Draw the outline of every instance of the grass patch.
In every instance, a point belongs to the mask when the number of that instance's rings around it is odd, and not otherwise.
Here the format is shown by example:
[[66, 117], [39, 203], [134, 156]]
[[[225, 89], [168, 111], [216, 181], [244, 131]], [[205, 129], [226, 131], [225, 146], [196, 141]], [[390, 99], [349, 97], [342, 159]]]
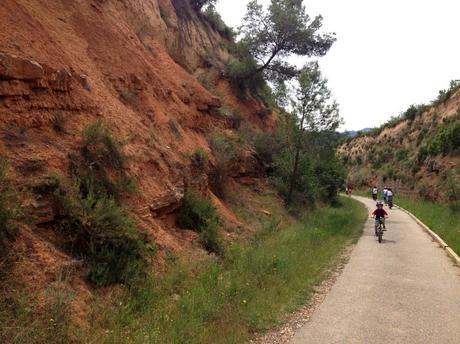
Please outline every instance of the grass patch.
[[362, 205], [350, 199], [342, 199], [343, 206], [338, 208], [324, 208], [308, 214], [301, 220], [284, 228], [271, 224], [261, 229], [261, 234], [249, 244], [232, 246], [221, 261], [207, 264], [194, 273], [190, 268], [178, 265], [165, 276], [151, 280], [126, 294], [124, 299], [116, 305], [99, 304], [95, 309], [90, 342], [95, 338], [108, 343], [135, 343], [139, 342], [162, 343], [239, 343], [247, 341], [256, 332], [265, 330], [278, 324], [286, 319], [286, 315], [307, 301], [312, 292], [312, 287], [323, 279], [327, 269], [350, 240], [357, 240], [362, 232], [362, 226], [367, 214]]
[[57, 280], [50, 284], [41, 296], [37, 292], [30, 289], [13, 290], [8, 293], [6, 297], [2, 294], [0, 301], [0, 338], [1, 343], [21, 344], [32, 343], [47, 343], [51, 344], [72, 343], [79, 343], [84, 341], [80, 335], [81, 331], [72, 323], [71, 316], [71, 309], [70, 304], [74, 297], [74, 291], [69, 287], [68, 282], [61, 280]]
[[458, 254], [460, 254], [460, 229], [459, 225], [460, 221], [460, 210], [451, 208], [451, 206], [443, 204], [435, 203], [428, 201], [415, 200], [407, 198], [398, 197], [396, 201], [397, 205], [399, 205], [412, 213], [416, 216], [436, 233]]

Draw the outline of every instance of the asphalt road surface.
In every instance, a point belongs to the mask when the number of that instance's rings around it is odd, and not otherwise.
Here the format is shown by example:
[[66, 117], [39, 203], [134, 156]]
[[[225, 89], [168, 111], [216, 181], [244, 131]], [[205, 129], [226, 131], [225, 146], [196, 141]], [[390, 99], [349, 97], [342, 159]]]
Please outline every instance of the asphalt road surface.
[[[369, 219], [366, 223], [364, 233], [354, 250], [349, 262], [329, 294], [313, 315], [309, 322], [297, 332], [291, 344], [336, 343], [460, 343], [460, 270], [437, 244], [421, 229], [417, 223], [401, 210], [385, 208], [390, 216], [387, 222], [387, 230], [380, 245], [374, 235], [373, 220]], [[368, 206], [369, 213], [375, 209], [375, 202], [362, 197], [354, 197]]]

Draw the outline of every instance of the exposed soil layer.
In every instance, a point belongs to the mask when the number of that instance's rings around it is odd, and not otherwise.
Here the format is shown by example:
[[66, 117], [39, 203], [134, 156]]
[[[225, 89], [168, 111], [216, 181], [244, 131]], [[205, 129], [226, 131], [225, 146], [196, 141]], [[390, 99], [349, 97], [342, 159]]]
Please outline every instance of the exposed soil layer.
[[[80, 149], [83, 129], [100, 118], [112, 129], [115, 138], [124, 144], [123, 149], [128, 158], [127, 171], [136, 181], [139, 191], [123, 200], [140, 229], [156, 243], [160, 250], [156, 264], [161, 269], [162, 250], [172, 250], [193, 260], [206, 255], [194, 232], [176, 229], [174, 222], [174, 212], [179, 206], [186, 189], [191, 187], [210, 194], [220, 213], [230, 223], [244, 228], [224, 202], [209, 192], [207, 173], [190, 164], [190, 154], [201, 148], [210, 155], [211, 167], [214, 161], [209, 142], [210, 135], [217, 130], [231, 129], [229, 123], [215, 114], [222, 105], [232, 106], [254, 125], [264, 129], [271, 129], [277, 121], [274, 114], [262, 121], [258, 115], [264, 107], [261, 101], [250, 97], [246, 100], [239, 99], [230, 85], [220, 74], [230, 59], [227, 47], [229, 43], [210, 27], [206, 20], [192, 9], [187, 1], [157, 0], [93, 0], [89, 1], [1, 0], [0, 5], [0, 154], [10, 162], [9, 176], [22, 196], [21, 202], [31, 211], [33, 220], [20, 231], [11, 259], [13, 266], [8, 278], [39, 289], [53, 280], [60, 271], [74, 265], [82, 288], [89, 292], [91, 288], [83, 283], [80, 264], [60, 249], [59, 238], [45, 225], [53, 221], [53, 209], [39, 193], [30, 192], [46, 186], [47, 177], [53, 173], [69, 177], [69, 156]], [[261, 169], [251, 152], [247, 152], [245, 161], [240, 161], [232, 176], [249, 178], [260, 175]], [[211, 76], [211, 92], [198, 82], [196, 78], [206, 73]]]

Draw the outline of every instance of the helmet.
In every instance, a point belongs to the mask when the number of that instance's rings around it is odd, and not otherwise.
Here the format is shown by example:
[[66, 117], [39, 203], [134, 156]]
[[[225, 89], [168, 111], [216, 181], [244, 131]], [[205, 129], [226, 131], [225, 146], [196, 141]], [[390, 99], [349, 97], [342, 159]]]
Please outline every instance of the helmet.
[[383, 205], [382, 201], [377, 201], [376, 206], [382, 205], [383, 207]]

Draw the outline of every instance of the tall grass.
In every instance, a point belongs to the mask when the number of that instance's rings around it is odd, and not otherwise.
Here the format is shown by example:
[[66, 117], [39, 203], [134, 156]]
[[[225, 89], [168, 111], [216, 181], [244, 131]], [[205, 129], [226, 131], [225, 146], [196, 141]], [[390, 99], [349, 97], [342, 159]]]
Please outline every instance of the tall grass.
[[234, 245], [219, 262], [210, 263], [195, 273], [185, 266], [177, 265], [168, 275], [152, 279], [128, 293], [115, 305], [104, 299], [95, 305], [94, 317], [90, 323], [94, 325], [87, 341], [114, 343], [236, 343], [247, 341], [256, 332], [267, 329], [283, 321], [287, 314], [307, 302], [313, 287], [323, 279], [328, 268], [350, 240], [355, 240], [360, 236], [366, 212], [362, 205], [350, 199], [342, 199], [343, 206], [339, 208], [323, 208], [307, 215], [300, 221], [285, 228], [278, 227], [275, 221], [265, 226], [250, 244]]
[[460, 254], [460, 210], [455, 209], [448, 205], [419, 200], [414, 200], [407, 198], [398, 197], [395, 202], [412, 213], [439, 235], [457, 254]]

